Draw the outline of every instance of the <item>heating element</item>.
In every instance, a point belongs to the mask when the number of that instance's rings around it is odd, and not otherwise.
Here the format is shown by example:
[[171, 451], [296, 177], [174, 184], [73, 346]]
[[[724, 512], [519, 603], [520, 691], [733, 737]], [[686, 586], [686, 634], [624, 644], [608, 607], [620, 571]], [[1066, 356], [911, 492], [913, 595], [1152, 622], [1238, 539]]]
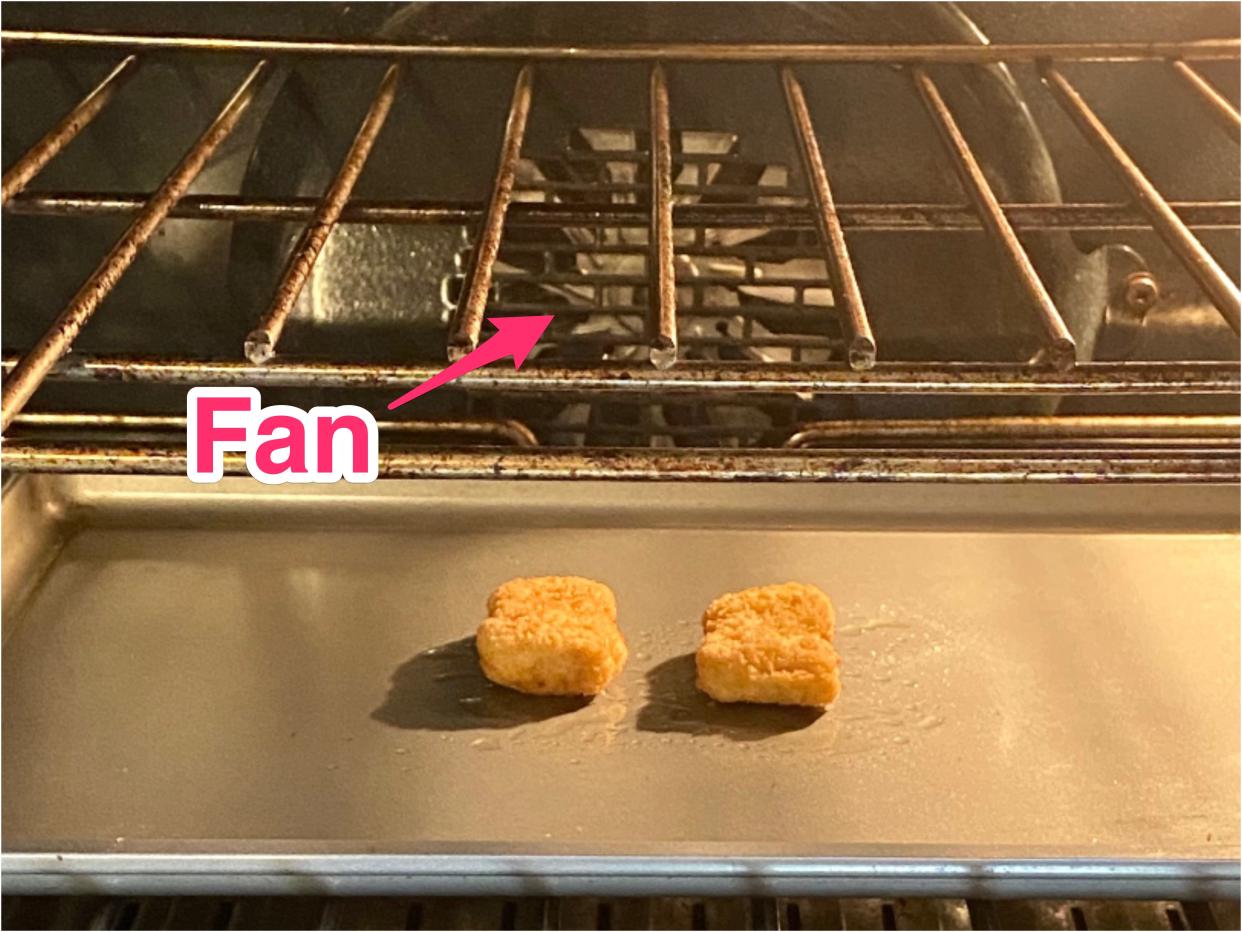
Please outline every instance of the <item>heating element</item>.
[[[486, 316], [552, 312], [557, 320], [520, 372], [501, 364], [468, 375], [448, 390], [463, 397], [459, 430], [404, 420], [381, 435], [381, 475], [392, 477], [463, 477], [1016, 481], [1237, 481], [1239, 474], [1236, 413], [1239, 289], [1200, 240], [1203, 232], [1239, 229], [1239, 203], [1231, 199], [1169, 201], [1125, 148], [1070, 71], [1154, 62], [1188, 106], [1201, 107], [1236, 144], [1239, 112], [1199, 70], [1203, 62], [1238, 59], [1237, 39], [1087, 43], [515, 46], [78, 33], [6, 29], [6, 57], [114, 53], [97, 86], [3, 174], [5, 211], [65, 218], [127, 216], [132, 222], [35, 344], [5, 358], [3, 464], [8, 470], [175, 473], [186, 469], [178, 422], [147, 405], [24, 414], [45, 382], [94, 383], [105, 400], [111, 383], [283, 387], [393, 397], [438, 371], [431, 359], [397, 364], [354, 359], [338, 340], [330, 358], [287, 352], [285, 330], [335, 233], [347, 226], [459, 226], [472, 231], [454, 266], [443, 270], [443, 359], [458, 358], [486, 339]], [[173, 358], [75, 353], [74, 342], [166, 218], [303, 225], [266, 308], [255, 308], [253, 329], [237, 333], [234, 358]], [[1199, 358], [1100, 358], [1071, 323], [1081, 310], [1058, 302], [1027, 247], [1032, 236], [1154, 231], [1223, 322], [1213, 351]], [[402, 93], [405, 64], [434, 59], [516, 63], [492, 184], [482, 203], [360, 200], [350, 196]], [[1003, 329], [1030, 333], [1028, 358], [1007, 361], [945, 351], [911, 355], [873, 320], [851, 250], [858, 237], [913, 233], [986, 236], [1014, 297], [1001, 311]], [[191, 195], [190, 188], [283, 62], [325, 58], [390, 63], [358, 117], [356, 134], [322, 196]], [[127, 83], [150, 61], [193, 57], [232, 62], [247, 57], [253, 67], [154, 192], [25, 191], [28, 184], [106, 108], [125, 108]], [[959, 179], [966, 203], [845, 203], [833, 195], [834, 170], [819, 141], [834, 128], [815, 124], [802, 80], [807, 67], [898, 68], [944, 145], [937, 154]], [[945, 76], [999, 64], [1037, 71], [1045, 89], [1130, 197], [1130, 202], [1004, 203], [944, 88]], [[680, 129], [668, 75], [679, 67], [704, 62], [773, 65], [771, 107], [784, 109], [800, 165], [758, 164], [721, 128]], [[560, 152], [527, 151], [527, 119], [540, 105], [541, 74], [567, 61], [647, 68], [647, 125], [632, 129], [582, 128]], [[1140, 267], [1108, 286], [1108, 316], [1139, 329], [1159, 295], [1152, 275]], [[882, 413], [885, 396], [983, 404], [966, 417], [950, 406], [917, 431]], [[1061, 405], [1067, 397], [1140, 406], [1137, 413], [1076, 414]], [[1195, 397], [1207, 406], [1162, 419], [1153, 398]], [[523, 450], [499, 450], [492, 441], [516, 438]]]

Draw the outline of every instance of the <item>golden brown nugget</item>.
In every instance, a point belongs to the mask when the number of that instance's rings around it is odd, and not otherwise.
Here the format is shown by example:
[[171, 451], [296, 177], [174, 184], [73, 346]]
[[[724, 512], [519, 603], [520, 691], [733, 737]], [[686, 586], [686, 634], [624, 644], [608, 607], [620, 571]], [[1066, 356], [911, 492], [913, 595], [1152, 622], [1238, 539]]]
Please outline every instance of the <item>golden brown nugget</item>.
[[489, 680], [512, 689], [539, 695], [597, 695], [624, 665], [629, 651], [616, 624], [616, 600], [611, 590], [601, 583], [580, 577], [547, 577], [516, 578], [498, 587], [488, 599], [488, 617], [478, 628], [476, 643], [482, 669]]
[[696, 656], [698, 688], [718, 701], [820, 706], [833, 702], [840, 690], [838, 657], [830, 642], [834, 629], [834, 613], [828, 597], [815, 586], [795, 583], [751, 588], [722, 596], [712, 602], [702, 617], [704, 637]]

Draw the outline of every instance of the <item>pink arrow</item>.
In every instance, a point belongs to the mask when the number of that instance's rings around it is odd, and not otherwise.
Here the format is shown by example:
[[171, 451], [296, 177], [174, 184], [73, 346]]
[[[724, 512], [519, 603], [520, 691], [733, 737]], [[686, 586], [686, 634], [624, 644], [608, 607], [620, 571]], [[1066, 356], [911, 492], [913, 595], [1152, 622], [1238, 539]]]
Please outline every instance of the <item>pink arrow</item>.
[[486, 318], [497, 328], [497, 332], [474, 350], [462, 358], [451, 364], [434, 376], [388, 404], [388, 409], [392, 410], [478, 368], [508, 356], [513, 356], [515, 370], [519, 369], [542, 334], [553, 319], [553, 315]]

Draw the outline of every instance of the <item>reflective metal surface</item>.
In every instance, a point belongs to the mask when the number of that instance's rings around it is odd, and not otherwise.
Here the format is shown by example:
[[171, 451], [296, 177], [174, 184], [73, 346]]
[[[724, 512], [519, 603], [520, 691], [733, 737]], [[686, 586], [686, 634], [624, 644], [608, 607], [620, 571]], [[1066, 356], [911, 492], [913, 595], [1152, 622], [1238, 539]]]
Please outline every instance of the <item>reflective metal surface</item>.
[[[8, 485], [3, 504], [5, 561], [19, 538], [47, 532], [56, 558], [6, 636], [3, 658], [5, 892], [78, 890], [281, 892], [711, 892], [1200, 896], [1236, 889], [1238, 874], [1238, 505], [1236, 487], [1128, 487], [764, 486], [517, 483], [382, 482], [363, 487], [288, 488], [275, 495], [244, 479], [198, 488], [178, 479], [30, 476]], [[711, 597], [731, 588], [789, 578], [821, 584], [837, 604], [845, 692], [828, 712], [724, 707], [707, 702], [692, 686], [698, 615]], [[590, 704], [532, 699], [488, 685], [479, 675], [470, 639], [490, 589], [511, 575], [584, 573], [615, 589], [632, 660], [608, 691]]]
[[1195, 60], [1237, 59], [1238, 40], [1219, 40], [1086, 43], [1016, 43], [971, 47], [930, 43], [918, 45], [778, 44], [747, 43], [743, 45], [707, 44], [620, 45], [591, 47], [421, 45], [377, 42], [355, 43], [337, 41], [233, 37], [126, 35], [7, 29], [0, 31], [4, 46], [45, 45], [271, 54], [334, 55], [374, 57], [541, 59], [562, 59], [599, 61], [638, 60], [915, 63], [922, 62], [979, 63], [1040, 60], [1047, 58], [1090, 61], [1128, 61], [1167, 57]]

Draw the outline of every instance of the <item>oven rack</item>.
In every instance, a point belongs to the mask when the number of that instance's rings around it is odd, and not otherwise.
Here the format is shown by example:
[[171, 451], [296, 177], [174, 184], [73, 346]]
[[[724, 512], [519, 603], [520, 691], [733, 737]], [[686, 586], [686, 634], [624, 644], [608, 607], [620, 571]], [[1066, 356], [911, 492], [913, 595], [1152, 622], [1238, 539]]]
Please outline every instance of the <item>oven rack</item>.
[[[130, 226], [32, 349], [4, 359], [3, 424], [6, 433], [45, 379], [370, 388], [406, 387], [432, 375], [434, 368], [290, 359], [278, 354], [282, 329], [333, 228], [339, 223], [450, 224], [476, 229], [446, 336], [446, 357], [456, 359], [479, 344], [485, 315], [549, 310], [505, 297], [511, 287], [549, 278], [500, 268], [502, 257], [526, 249], [551, 255], [557, 244], [506, 241], [506, 229], [577, 226], [638, 232], [635, 243], [593, 241], [574, 249], [642, 258], [644, 274], [580, 273], [556, 282], [587, 296], [584, 308], [556, 307], [557, 314], [594, 313], [605, 288], [628, 287], [648, 297], [606, 311], [634, 321], [634, 355], [616, 363], [572, 366], [531, 364], [517, 372], [501, 366], [475, 372], [457, 385], [472, 395], [727, 399], [829, 393], [978, 395], [1239, 394], [1238, 365], [1225, 362], [1077, 363], [1073, 339], [1017, 234], [1030, 230], [1155, 231], [1236, 335], [1239, 328], [1239, 289], [1200, 242], [1198, 231], [1239, 229], [1239, 202], [1229, 200], [1167, 201], [1061, 69], [1062, 62], [1164, 62], [1169, 76], [1237, 142], [1239, 113], [1195, 68], [1196, 61], [1239, 59], [1239, 40], [968, 45], [653, 45], [509, 47], [1, 30], [7, 53], [58, 54], [74, 49], [113, 50], [123, 55], [94, 89], [3, 174], [3, 204], [8, 212], [67, 217], [131, 215]], [[975, 448], [973, 456], [868, 447], [846, 453], [809, 446], [728, 451], [670, 450], [391, 451], [383, 465], [385, 475], [617, 476], [700, 478], [1176, 480], [1237, 481], [1237, 447], [1207, 449], [1193, 430], [1182, 444], [1084, 452], [1081, 459], [1036, 457], [1018, 435], [1006, 454]], [[72, 353], [74, 340], [166, 217], [305, 223], [273, 297], [249, 334], [239, 334], [240, 360], [93, 357]], [[1024, 296], [1026, 313], [1043, 334], [1043, 351], [1027, 364], [885, 362], [882, 333], [873, 332], [849, 254], [847, 232], [856, 231], [984, 231]], [[351, 194], [399, 92], [404, 60], [437, 58], [510, 60], [518, 64], [492, 187], [483, 204], [351, 200]], [[382, 59], [389, 63], [337, 173], [320, 199], [188, 195], [195, 179], [240, 120], [279, 60], [303, 55]], [[969, 204], [837, 204], [795, 66], [800, 64], [863, 63], [904, 68], [968, 197]], [[22, 192], [41, 170], [123, 91], [125, 84], [150, 58], [193, 54], [258, 60], [208, 127], [154, 193]], [[1046, 89], [1133, 198], [1129, 203], [1000, 203], [928, 67], [969, 68], [1000, 62], [1036, 67]], [[666, 70], [683, 62], [768, 62], [777, 69], [809, 197], [772, 183], [712, 189], [740, 203], [677, 203], [677, 197], [702, 190], [674, 179], [686, 164], [723, 164], [731, 153], [685, 153], [671, 124]], [[573, 204], [550, 201], [574, 182], [517, 183], [525, 129], [542, 68], [564, 60], [635, 62], [649, 67], [647, 144], [629, 149], [562, 153], [567, 159], [630, 164], [642, 183], [586, 183]], [[683, 334], [682, 322], [720, 313], [702, 300], [702, 289], [716, 284], [790, 289], [793, 299], [782, 312], [822, 329], [818, 334], [755, 335], [747, 319], [742, 335]], [[176, 448], [32, 443], [18, 437], [3, 444], [5, 468], [163, 472], [176, 467]], [[777, 250], [708, 244], [705, 230], [750, 225], [801, 231], [801, 240]], [[782, 349], [788, 363], [691, 362], [679, 359], [679, 348], [731, 343]], [[677, 258], [714, 252], [741, 258], [739, 273], [689, 282], [678, 274]], [[784, 258], [817, 259], [825, 274], [806, 278], [762, 276], [761, 262]], [[804, 361], [811, 350], [834, 361]], [[679, 287], [693, 298], [679, 305]]]

